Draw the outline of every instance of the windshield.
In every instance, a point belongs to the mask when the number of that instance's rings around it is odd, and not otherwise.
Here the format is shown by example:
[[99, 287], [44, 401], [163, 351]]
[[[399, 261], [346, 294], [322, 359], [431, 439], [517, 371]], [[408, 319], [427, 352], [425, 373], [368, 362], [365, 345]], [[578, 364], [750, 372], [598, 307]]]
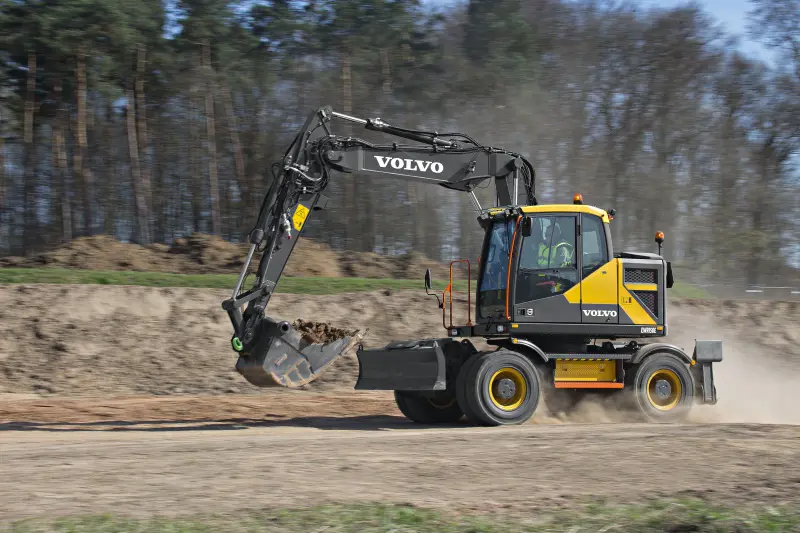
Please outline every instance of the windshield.
[[480, 283], [478, 298], [479, 314], [480, 318], [505, 318], [505, 304], [508, 275], [507, 271], [510, 248], [514, 230], [515, 220], [495, 222], [491, 229], [483, 261], [484, 265], [483, 273]]

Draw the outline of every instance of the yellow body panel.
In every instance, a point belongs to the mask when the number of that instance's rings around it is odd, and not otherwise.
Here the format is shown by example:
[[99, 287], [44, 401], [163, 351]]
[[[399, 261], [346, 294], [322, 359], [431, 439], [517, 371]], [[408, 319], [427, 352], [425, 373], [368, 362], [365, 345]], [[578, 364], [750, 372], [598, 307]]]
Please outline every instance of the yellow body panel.
[[640, 284], [623, 284], [623, 262], [618, 262], [619, 297], [620, 311], [625, 313], [631, 319], [635, 325], [656, 325], [655, 321], [644, 307], [632, 296], [627, 288], [633, 285], [642, 285]]
[[637, 291], [657, 291], [659, 286], [655, 283], [626, 283], [625, 286], [628, 290]]
[[608, 263], [597, 269], [578, 284], [568, 290], [564, 294], [569, 303], [574, 304], [580, 304], [578, 303], [601, 305], [601, 304], [614, 305], [618, 302], [618, 284], [619, 260], [615, 258]]
[[611, 360], [559, 360], [556, 362], [555, 377], [554, 381], [608, 382], [616, 380], [616, 362]]
[[[563, 212], [576, 212], [592, 214], [600, 217], [604, 223], [610, 223], [610, 219], [606, 211], [602, 209], [593, 206], [580, 204], [542, 204], [544, 205], [528, 206], [521, 207], [521, 211], [525, 213], [540, 213]], [[494, 215], [505, 211], [505, 208], [491, 208], [487, 210], [490, 215]]]

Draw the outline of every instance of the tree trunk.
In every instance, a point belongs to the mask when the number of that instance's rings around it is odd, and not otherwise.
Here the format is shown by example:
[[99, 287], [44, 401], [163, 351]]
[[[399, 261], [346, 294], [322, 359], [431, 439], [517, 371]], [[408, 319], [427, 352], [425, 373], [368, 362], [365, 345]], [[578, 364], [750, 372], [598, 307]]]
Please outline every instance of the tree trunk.
[[83, 223], [82, 234], [90, 236], [93, 232], [93, 212], [92, 208], [93, 178], [90, 162], [88, 157], [87, 134], [86, 81], [85, 52], [82, 47], [78, 52], [76, 78], [77, 76], [77, 148], [74, 154], [73, 162], [77, 185], [81, 186], [83, 206]]
[[54, 136], [53, 149], [57, 179], [54, 184], [59, 198], [56, 203], [58, 210], [54, 215], [60, 226], [61, 242], [67, 243], [71, 241], [73, 237], [71, 206], [67, 179], [68, 175], [67, 153], [66, 151], [64, 131], [67, 118], [63, 103], [61, 79], [56, 81], [54, 89], [56, 100], [58, 104], [57, 116], [54, 122]]
[[[9, 211], [5, 206], [6, 197], [7, 181], [5, 171], [5, 154], [4, 137], [0, 129], [0, 240], [4, 235], [9, 236], [9, 229], [10, 224], [4, 224], [4, 214]], [[6, 250], [9, 250], [10, 246], [10, 242], [6, 241]], [[2, 124], [2, 113], [0, 113], [0, 124]]]
[[758, 170], [760, 182], [754, 184], [751, 198], [750, 211], [753, 237], [747, 264], [747, 282], [749, 286], [758, 285], [761, 281], [761, 274], [765, 266], [764, 256], [771, 252], [768, 248], [768, 235], [764, 218], [768, 211], [767, 204], [767, 199], [769, 192], [770, 184], [775, 168], [773, 164], [775, 157], [774, 139], [770, 137], [762, 146], [758, 154]]
[[190, 169], [188, 186], [191, 197], [192, 214], [193, 228], [195, 232], [199, 232], [202, 228], [203, 190], [201, 178], [201, 146], [202, 142], [194, 118], [200, 115], [200, 104], [197, 97], [192, 97], [191, 110], [189, 122], [188, 121], [190, 144], [190, 159], [189, 163]]
[[126, 103], [127, 111], [126, 115], [127, 127], [131, 173], [138, 231], [138, 243], [143, 245], [151, 244], [148, 221], [149, 217], [145, 200], [145, 193], [141, 178], [136, 128], [135, 109], [135, 100], [134, 91], [130, 88], [126, 90]]
[[104, 206], [104, 233], [108, 235], [116, 235], [116, 216], [118, 212], [117, 208], [116, 187], [116, 141], [117, 135], [114, 116], [113, 103], [109, 100], [106, 104], [106, 118], [105, 133], [103, 142], [104, 146], [104, 195], [105, 199]]
[[384, 96], [390, 96], [392, 89], [392, 84], [390, 62], [389, 54], [388, 49], [382, 48], [380, 51], [381, 59], [383, 83], [382, 84], [382, 89]]
[[137, 67], [135, 85], [137, 129], [138, 131], [138, 138], [139, 160], [144, 200], [148, 217], [147, 221], [148, 227], [148, 234], [150, 234], [150, 217], [153, 211], [153, 204], [150, 166], [147, 155], [148, 145], [147, 118], [147, 111], [144, 87], [146, 48], [142, 43], [137, 46]]
[[24, 166], [24, 204], [22, 246], [22, 252], [28, 251], [36, 239], [36, 208], [35, 204], [36, 178], [36, 160], [34, 136], [34, 111], [35, 105], [36, 71], [37, 65], [35, 52], [28, 52], [28, 65], [24, 119], [24, 145], [25, 149]]
[[205, 67], [206, 79], [206, 91], [205, 104], [207, 136], [207, 150], [209, 158], [209, 180], [211, 204], [212, 230], [212, 234], [221, 236], [222, 234], [220, 215], [217, 157], [213, 92], [213, 71], [211, 63], [210, 44], [208, 41], [204, 44], [203, 51], [203, 62]]
[[[238, 131], [238, 125], [235, 114], [231, 96], [227, 81], [223, 79], [219, 85], [226, 111], [228, 128], [233, 148], [236, 174], [237, 184], [241, 191], [242, 198], [239, 208], [239, 214], [243, 210], [248, 210], [251, 204], [251, 197], [254, 191], [251, 186], [250, 180], [246, 178], [244, 159]], [[237, 233], [240, 229], [240, 216], [233, 217]]]
[[152, 184], [154, 193], [152, 196], [152, 211], [154, 222], [154, 240], [157, 242], [165, 242], [166, 238], [167, 228], [166, 207], [169, 203], [169, 199], [167, 189], [164, 184], [163, 157], [164, 147], [160, 141], [165, 137], [163, 130], [159, 130], [160, 125], [157, 121], [153, 131], [155, 132], [153, 136], [153, 165]]
[[[5, 208], [6, 186], [5, 163], [5, 154], [4, 137], [0, 128], [0, 223], [2, 223], [2, 215], [7, 212]], [[0, 126], [3, 122], [2, 117], [2, 109], [0, 109]]]
[[[351, 174], [342, 176], [344, 197], [343, 205], [346, 216], [342, 218], [341, 222], [343, 227], [343, 240], [345, 249], [349, 248], [352, 244], [352, 232], [350, 231], [351, 225], [357, 225], [359, 221], [351, 219], [349, 221], [347, 215], [353, 215], [358, 218], [355, 208], [355, 177]], [[352, 59], [350, 50], [344, 50], [342, 58], [341, 71], [342, 93], [343, 110], [345, 114], [352, 115]], [[343, 135], [352, 135], [352, 128], [349, 122], [343, 125]]]

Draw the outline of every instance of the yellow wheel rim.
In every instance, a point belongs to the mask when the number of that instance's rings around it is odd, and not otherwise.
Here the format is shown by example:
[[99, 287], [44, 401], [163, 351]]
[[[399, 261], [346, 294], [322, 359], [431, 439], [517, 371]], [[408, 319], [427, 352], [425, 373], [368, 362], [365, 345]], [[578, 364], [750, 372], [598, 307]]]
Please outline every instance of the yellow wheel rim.
[[521, 372], [514, 368], [506, 367], [494, 373], [489, 381], [489, 392], [492, 403], [498, 408], [505, 411], [513, 411], [521, 406], [527, 394], [527, 382]]
[[662, 411], [667, 411], [675, 408], [678, 404], [682, 395], [682, 384], [680, 379], [674, 371], [667, 369], [660, 369], [652, 374], [648, 380], [647, 385], [647, 397], [651, 405], [655, 408]]

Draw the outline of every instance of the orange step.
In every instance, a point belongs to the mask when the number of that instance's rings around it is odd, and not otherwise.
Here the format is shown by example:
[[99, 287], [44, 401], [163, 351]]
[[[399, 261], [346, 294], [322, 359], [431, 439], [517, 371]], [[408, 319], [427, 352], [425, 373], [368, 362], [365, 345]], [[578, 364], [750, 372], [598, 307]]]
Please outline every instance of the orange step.
[[620, 389], [624, 388], [624, 383], [610, 382], [585, 382], [563, 381], [556, 381], [554, 384], [555, 388], [584, 389]]

